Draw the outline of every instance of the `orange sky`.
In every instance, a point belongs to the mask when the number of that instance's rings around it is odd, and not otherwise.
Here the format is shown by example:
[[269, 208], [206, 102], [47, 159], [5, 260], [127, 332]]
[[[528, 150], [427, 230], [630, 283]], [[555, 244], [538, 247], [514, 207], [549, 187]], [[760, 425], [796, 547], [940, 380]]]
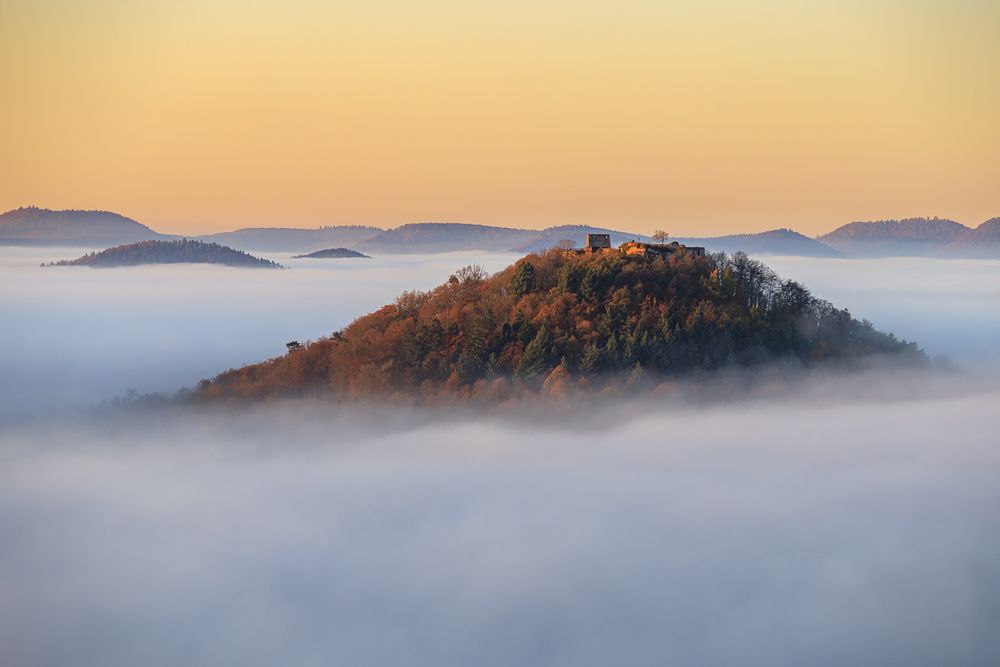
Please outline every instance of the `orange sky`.
[[433, 219], [530, 227], [570, 223], [596, 224], [647, 232], [660, 227], [676, 234], [714, 234], [788, 226], [813, 235], [851, 220], [924, 215], [951, 217], [972, 226], [1000, 212], [1000, 3], [975, 0], [734, 1], [439, 2], [191, 0], [136, 2], [121, 0], [6, 0], [0, 12], [0, 149], [0, 209], [28, 206], [114, 209], [163, 231], [187, 233], [266, 225], [375, 224], [383, 227]]

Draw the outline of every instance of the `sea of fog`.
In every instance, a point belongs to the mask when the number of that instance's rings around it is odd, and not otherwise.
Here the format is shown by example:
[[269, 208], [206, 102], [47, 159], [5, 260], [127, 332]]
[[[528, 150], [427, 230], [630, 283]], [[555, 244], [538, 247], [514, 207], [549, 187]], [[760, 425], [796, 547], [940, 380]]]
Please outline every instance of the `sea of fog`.
[[236, 268], [213, 265], [166, 265], [96, 269], [88, 267], [39, 267], [42, 262], [79, 256], [87, 251], [77, 248], [0, 248], [0, 375], [4, 380], [0, 404], [0, 419], [22, 413], [89, 404], [125, 395], [131, 389], [140, 393], [172, 392], [228, 369], [286, 353], [285, 342], [320, 338], [389, 302], [405, 290], [434, 288], [461, 266], [479, 262], [492, 273], [515, 261], [515, 255], [452, 253], [433, 256], [398, 256], [367, 259], [292, 259], [289, 253], [267, 255], [289, 268], [282, 270]]
[[[233, 367], [283, 354], [285, 342], [322, 337], [390, 301], [403, 290], [432, 288], [462, 266], [475, 262], [494, 272], [514, 262], [516, 255], [463, 253], [377, 257], [369, 260], [291, 259], [287, 253], [268, 256], [290, 267], [279, 271], [200, 265], [176, 265], [105, 269], [82, 267], [39, 267], [40, 263], [84, 254], [81, 248], [0, 248], [0, 420], [50, 409], [91, 404], [128, 393], [171, 392]], [[765, 258], [782, 276], [798, 280], [820, 296], [908, 340], [917, 340], [931, 355], [945, 355], [974, 369], [1000, 358], [1000, 261], [904, 259], [852, 260]]]
[[181, 265], [122, 269], [39, 268], [39, 262], [79, 255], [75, 249], [0, 248], [0, 665], [804, 665], [1000, 665], [1000, 384], [995, 375], [1000, 330], [1000, 262], [899, 259], [874, 261], [768, 258], [768, 264], [840, 306], [955, 362], [956, 370], [813, 375], [789, 391], [761, 391], [740, 401], [668, 404], [639, 397], [586, 406], [554, 406], [482, 415], [287, 401], [240, 412], [180, 408], [166, 411], [80, 409], [128, 391], [171, 391], [229, 367], [283, 353], [285, 341], [323, 336], [408, 289], [432, 287], [465, 263], [501, 269], [513, 256], [462, 254], [309, 261], [272, 256], [290, 267], [282, 272]]

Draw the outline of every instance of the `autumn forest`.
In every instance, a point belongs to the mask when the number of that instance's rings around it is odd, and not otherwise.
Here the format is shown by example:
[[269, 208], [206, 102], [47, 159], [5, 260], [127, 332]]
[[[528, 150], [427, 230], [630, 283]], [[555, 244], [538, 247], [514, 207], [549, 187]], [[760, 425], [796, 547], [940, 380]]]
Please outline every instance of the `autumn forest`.
[[556, 249], [528, 256], [491, 277], [479, 266], [467, 266], [429, 292], [405, 292], [392, 303], [330, 335], [272, 360], [228, 371], [200, 384], [194, 396], [203, 400], [248, 400], [274, 397], [330, 395], [339, 399], [383, 398], [424, 402], [460, 398], [505, 400], [513, 390], [559, 396], [575, 390], [604, 390], [643, 380], [648, 383], [696, 371], [788, 360], [805, 365], [831, 361], [853, 363], [879, 354], [919, 363], [926, 358], [914, 344], [900, 341], [822, 300], [794, 281], [781, 279], [768, 266], [741, 253], [700, 257], [682, 252], [665, 259], [626, 257], [617, 253], [577, 255]]

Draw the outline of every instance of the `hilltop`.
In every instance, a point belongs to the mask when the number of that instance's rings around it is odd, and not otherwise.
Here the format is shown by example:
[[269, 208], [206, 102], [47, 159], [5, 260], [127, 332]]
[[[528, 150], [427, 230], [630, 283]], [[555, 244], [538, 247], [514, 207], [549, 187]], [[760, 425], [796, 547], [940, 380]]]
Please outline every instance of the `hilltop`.
[[288, 355], [233, 370], [201, 383], [193, 396], [200, 401], [240, 401], [293, 396], [325, 396], [341, 400], [389, 399], [416, 402], [464, 400], [502, 401], [516, 392], [560, 397], [575, 392], [615, 391], [625, 387], [656, 386], [691, 372], [782, 361], [805, 365], [832, 362], [854, 364], [876, 356], [923, 362], [923, 353], [820, 299], [795, 282], [780, 279], [769, 267], [742, 254], [703, 256], [679, 248], [663, 259], [629, 255], [613, 250], [591, 253], [554, 250], [528, 256], [492, 277], [474, 265], [456, 272], [447, 282], [428, 292], [406, 292], [389, 304], [325, 338], [304, 346], [290, 345]]
[[35, 207], [24, 207], [0, 214], [0, 242], [29, 241], [45, 245], [66, 244], [87, 245], [105, 245], [169, 238], [132, 219], [110, 211], [53, 210]]
[[307, 258], [370, 258], [369, 256], [353, 250], [345, 248], [332, 248], [315, 251], [311, 253], [292, 256], [296, 259]]
[[280, 264], [253, 256], [247, 253], [217, 244], [184, 239], [173, 241], [147, 241], [117, 246], [98, 252], [88, 254], [73, 260], [67, 260], [50, 263], [44, 266], [87, 266], [97, 268], [132, 266], [153, 264], [194, 263], [207, 263], [238, 267], [263, 268], [280, 268]]

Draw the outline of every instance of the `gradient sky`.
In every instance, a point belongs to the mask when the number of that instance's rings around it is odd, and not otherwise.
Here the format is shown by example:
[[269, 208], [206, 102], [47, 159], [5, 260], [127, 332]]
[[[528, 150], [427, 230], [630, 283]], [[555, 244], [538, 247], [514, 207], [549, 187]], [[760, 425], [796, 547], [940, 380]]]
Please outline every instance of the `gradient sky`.
[[4, 0], [0, 10], [0, 207], [95, 208], [117, 210], [165, 232], [189, 233], [265, 225], [375, 224], [384, 227], [431, 219], [531, 227], [570, 223], [598, 224], [641, 231], [663, 228], [676, 234], [752, 231], [787, 226], [812, 235], [855, 220], [937, 214], [974, 225], [1000, 212], [1000, 2], [971, 0], [615, 1], [404, 2], [289, 0], [220, 1]]

